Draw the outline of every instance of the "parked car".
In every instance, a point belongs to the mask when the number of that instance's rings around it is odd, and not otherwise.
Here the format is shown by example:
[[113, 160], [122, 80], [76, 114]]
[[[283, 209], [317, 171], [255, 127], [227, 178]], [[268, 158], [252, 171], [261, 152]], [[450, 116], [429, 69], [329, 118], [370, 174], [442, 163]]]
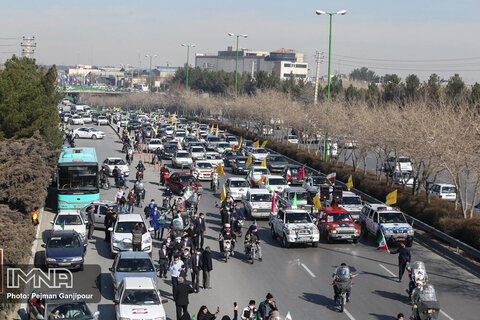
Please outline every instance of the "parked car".
[[78, 212], [58, 212], [53, 221], [51, 221], [52, 226], [52, 231], [63, 230], [69, 230], [74, 231], [81, 235], [83, 239], [86, 239], [86, 229], [87, 221], [85, 217]]
[[396, 164], [396, 158], [394, 157], [389, 157], [384, 164], [384, 169], [386, 172], [390, 172], [399, 171], [405, 172], [409, 171], [409, 172], [413, 171], [412, 164], [410, 158], [403, 156], [399, 156]]
[[160, 293], [155, 284], [151, 278], [143, 277], [125, 277], [120, 284], [115, 294], [114, 299], [116, 319], [121, 320], [125, 319], [134, 320], [152, 319], [153, 320], [167, 320]]
[[98, 200], [100, 201], [95, 201], [86, 206], [79, 211], [83, 217], [87, 217], [87, 212], [91, 206], [93, 209], [95, 223], [94, 227], [100, 229], [105, 229], [104, 223], [108, 208], [111, 208], [113, 212], [115, 212], [118, 214], [129, 214], [126, 208], [118, 204], [114, 203], [110, 201], [104, 201]]
[[441, 183], [434, 183], [430, 188], [430, 194], [441, 199], [454, 202], [455, 200], [456, 202], [457, 194], [457, 190], [455, 186], [456, 185]]
[[405, 171], [399, 172], [401, 171], [396, 171], [392, 173], [392, 178], [395, 184], [403, 185], [407, 186], [412, 187], [414, 183], [414, 179], [411, 171]]
[[351, 240], [355, 243], [358, 243], [361, 232], [360, 227], [355, 222], [349, 212], [343, 208], [339, 207], [333, 207], [330, 206], [326, 207], [322, 207], [319, 217], [318, 226], [322, 238], [329, 243], [331, 243], [335, 240]]
[[97, 319], [101, 312], [97, 311], [93, 313], [85, 301], [78, 299], [69, 299], [64, 297], [60, 298], [58, 292], [42, 292], [42, 299], [35, 297], [27, 299], [27, 312], [26, 319], [45, 320], [61, 319], [70, 320], [76, 319], [89, 320], [93, 320]]
[[104, 167], [109, 176], [113, 176], [113, 171], [117, 166], [120, 171], [123, 174], [127, 177], [128, 175], [129, 177], [130, 170], [127, 164], [123, 159], [115, 157], [109, 157], [104, 160], [104, 161], [102, 165], [103, 169]]
[[175, 172], [170, 175], [171, 176], [167, 179], [166, 184], [174, 194], [180, 195], [183, 194], [183, 193], [185, 189], [191, 182], [195, 183], [198, 189], [198, 193], [201, 193], [203, 190], [202, 186], [198, 180], [192, 175], [188, 173]]
[[125, 215], [118, 215], [117, 219], [114, 225], [107, 230], [111, 232], [111, 237], [110, 248], [112, 256], [122, 251], [133, 251], [132, 242], [132, 231], [134, 227], [138, 224], [142, 225], [141, 229], [143, 233], [142, 238], [141, 251], [151, 254], [152, 250], [152, 239], [149, 231], [153, 231], [153, 228], [146, 228], [146, 223], [142, 217], [138, 214], [127, 214]]
[[304, 209], [280, 208], [276, 215], [270, 213], [269, 223], [271, 227], [271, 235], [273, 239], [280, 238], [284, 247], [288, 248], [295, 243], [311, 243], [313, 247], [317, 247], [319, 243], [319, 232], [309, 213]]
[[234, 200], [237, 201], [241, 201], [243, 196], [246, 196], [247, 193], [249, 188], [248, 182], [243, 178], [237, 177], [231, 177], [226, 180], [225, 184], [225, 189], [227, 193], [229, 192]]
[[281, 155], [277, 154], [270, 154], [266, 157], [266, 161], [267, 167], [270, 171], [271, 172], [279, 172], [281, 173], [287, 165], [288, 163], [285, 157]]
[[272, 201], [272, 193], [265, 189], [254, 189], [250, 188], [247, 193], [245, 197], [242, 198], [242, 200], [245, 212], [245, 216], [252, 219], [257, 218], [268, 218], [271, 211]]
[[157, 287], [157, 280], [156, 269], [153, 260], [147, 252], [142, 252], [136, 251], [134, 252], [127, 251], [121, 252], [115, 257], [112, 267], [108, 269], [111, 273], [114, 290], [115, 292], [125, 277], [145, 277], [153, 280], [155, 287]]
[[78, 269], [83, 270], [84, 258], [88, 243], [83, 237], [74, 230], [53, 230], [49, 236], [45, 244], [41, 244], [44, 249], [45, 247], [45, 266], [48, 268], [59, 268]]
[[83, 138], [98, 139], [102, 139], [106, 136], [104, 132], [92, 127], [81, 127], [79, 128], [78, 128], [73, 131], [73, 136], [76, 138], [74, 139]]
[[298, 142], [298, 137], [295, 135], [289, 135], [284, 139], [288, 142], [286, 143], [297, 144], [298, 144], [299, 140]]

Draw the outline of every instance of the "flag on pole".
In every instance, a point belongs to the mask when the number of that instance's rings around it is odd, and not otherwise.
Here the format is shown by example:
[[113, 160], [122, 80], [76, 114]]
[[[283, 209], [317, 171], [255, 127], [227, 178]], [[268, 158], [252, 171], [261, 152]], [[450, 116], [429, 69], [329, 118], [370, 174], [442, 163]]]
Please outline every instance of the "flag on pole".
[[188, 136], [189, 134], [187, 127], [185, 127], [185, 135]]
[[292, 208], [296, 208], [297, 206], [297, 201], [298, 203], [297, 199], [297, 195], [295, 192], [294, 195], [292, 202]]
[[380, 234], [377, 240], [377, 244], [378, 244], [377, 250], [384, 249], [388, 250], [388, 248], [387, 243], [382, 231], [380, 229]]
[[235, 145], [233, 144], [231, 144], [231, 151], [235, 151]]
[[292, 178], [291, 174], [291, 170], [287, 168], [284, 170], [286, 170], [286, 174], [287, 182], [291, 182]]
[[140, 107], [138, 110], [138, 113], [142, 113], [142, 109]]
[[353, 187], [353, 182], [352, 175], [350, 175], [346, 185], [348, 191], [350, 191]]
[[394, 190], [394, 191], [390, 193], [386, 196], [386, 200], [385, 204], [388, 205], [396, 204], [397, 202], [397, 190]]
[[258, 185], [262, 184], [265, 180], [266, 178], [266, 176], [264, 176], [258, 181]]
[[197, 140], [199, 137], [199, 128], [197, 128], [196, 135]]
[[213, 122], [210, 130], [210, 135], [213, 135], [214, 129], [214, 125]]
[[267, 174], [266, 179], [266, 186], [267, 190], [271, 192], [272, 191], [269, 183], [269, 177]]
[[223, 188], [221, 193], [220, 195], [220, 199], [222, 203], [225, 199], [226, 197], [226, 195], [225, 184], [224, 186], [223, 184]]
[[216, 169], [216, 171], [219, 175], [224, 176], [225, 174], [222, 166], [221, 163], [219, 163]]
[[316, 210], [320, 209], [321, 205], [321, 203], [320, 198], [318, 193], [313, 199], [313, 203], [315, 210]]
[[65, 227], [65, 221], [62, 221], [60, 225], [60, 226], [62, 229], [63, 231]]
[[286, 316], [285, 320], [293, 320], [289, 311]]
[[261, 162], [261, 166], [266, 167], [267, 167], [266, 160], [266, 158]]
[[331, 182], [334, 182], [336, 178], [336, 171], [335, 171], [331, 172], [331, 173], [327, 175], [327, 179]]
[[254, 148], [259, 148], [259, 140], [258, 140], [253, 143]]
[[175, 114], [166, 122], [172, 122], [172, 124], [175, 120]]
[[272, 197], [271, 210], [273, 215], [275, 215], [276, 207], [276, 194], [274, 190]]
[[241, 136], [240, 139], [237, 150], [240, 150], [242, 146], [243, 140]]
[[266, 145], [268, 141], [269, 140], [265, 140], [262, 144], [261, 146], [263, 149]]
[[251, 178], [252, 170], [249, 170], [249, 171], [246, 176], [245, 178], [249, 183], [249, 185], [253, 185], [252, 184]]
[[156, 136], [157, 134], [157, 129], [153, 126], [152, 125], [152, 129], [155, 133]]
[[219, 134], [219, 130], [218, 123], [216, 127], [216, 132], [215, 134], [218, 138]]
[[247, 168], [251, 165], [252, 161], [252, 155], [250, 154], [246, 162], [246, 166]]
[[303, 165], [302, 167], [297, 173], [297, 178], [298, 180], [302, 180], [305, 176], [305, 169]]

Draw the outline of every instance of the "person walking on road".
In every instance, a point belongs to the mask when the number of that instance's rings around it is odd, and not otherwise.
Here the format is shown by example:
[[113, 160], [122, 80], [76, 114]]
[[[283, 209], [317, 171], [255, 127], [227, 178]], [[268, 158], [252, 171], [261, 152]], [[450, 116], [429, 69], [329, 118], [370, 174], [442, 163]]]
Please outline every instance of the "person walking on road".
[[391, 251], [387, 249], [388, 254], [398, 254], [399, 276], [398, 282], [401, 282], [404, 273], [407, 265], [411, 260], [411, 256], [410, 249], [406, 247], [405, 243], [401, 243], [401, 245], [397, 250]]
[[159, 239], [159, 227], [160, 229], [159, 221], [160, 211], [159, 213], [158, 209], [156, 205], [150, 215], [150, 222], [151, 226], [154, 230], [154, 237], [155, 239]]
[[128, 208], [128, 212], [132, 213], [133, 214], [134, 212], [135, 204], [137, 200], [137, 194], [135, 193], [133, 188], [132, 188], [127, 197]]
[[201, 265], [203, 284], [203, 288], [206, 289], [211, 289], [210, 284], [210, 273], [213, 269], [212, 259], [211, 255], [210, 248], [208, 245], [203, 252], [201, 258]]
[[257, 309], [255, 308], [255, 304], [256, 304], [255, 300], [250, 300], [249, 303], [249, 305], [242, 310], [241, 319], [244, 320], [252, 320], [254, 316], [257, 316]]
[[160, 211], [160, 213], [157, 220], [158, 220], [159, 228], [159, 239], [162, 240], [163, 240], [164, 231], [167, 221], [167, 216], [164, 209], [162, 208]]
[[193, 287], [192, 289], [189, 285], [185, 285], [183, 277], [179, 277], [178, 280], [178, 285], [176, 285], [173, 291], [173, 298], [175, 302], [177, 320], [181, 320], [183, 315], [188, 312], [189, 297], [189, 294], [194, 292]]
[[124, 192], [122, 187], [120, 187], [115, 196], [115, 201], [117, 204], [121, 204], [121, 200], [124, 195]]
[[195, 223], [196, 223], [196, 227], [198, 235], [199, 241], [199, 245], [203, 250], [204, 240], [204, 236], [206, 232], [206, 227], [204, 213], [200, 213], [198, 218]]
[[104, 223], [105, 229], [105, 240], [106, 242], [110, 242], [110, 232], [108, 229], [114, 225], [116, 221], [117, 216], [116, 213], [114, 213], [110, 207], [107, 210], [107, 212]]
[[169, 270], [171, 273], [172, 290], [175, 291], [175, 288], [178, 284], [178, 280], [181, 274], [184, 269], [184, 264], [182, 260], [181, 261], [179, 257], [180, 256], [176, 255], [173, 257], [173, 261], [171, 261], [170, 265]]
[[91, 239], [94, 231], [95, 220], [94, 211], [95, 206], [90, 206], [87, 210], [88, 229], [88, 239]]
[[201, 253], [201, 249], [197, 248], [194, 254], [192, 255], [191, 260], [191, 266], [192, 286], [195, 290], [195, 294], [199, 292], [199, 282], [201, 266], [201, 260], [202, 258]]
[[278, 311], [277, 306], [275, 302], [271, 293], [266, 294], [266, 300], [262, 301], [259, 306], [258, 311], [258, 320], [268, 320], [272, 311]]
[[132, 230], [132, 250], [135, 251], [142, 251], [141, 244], [142, 246], [143, 229], [143, 225], [139, 223], [138, 222]]
[[159, 277], [162, 278], [167, 278], [167, 273], [169, 262], [169, 253], [167, 247], [167, 243], [163, 242], [161, 248], [159, 251]]

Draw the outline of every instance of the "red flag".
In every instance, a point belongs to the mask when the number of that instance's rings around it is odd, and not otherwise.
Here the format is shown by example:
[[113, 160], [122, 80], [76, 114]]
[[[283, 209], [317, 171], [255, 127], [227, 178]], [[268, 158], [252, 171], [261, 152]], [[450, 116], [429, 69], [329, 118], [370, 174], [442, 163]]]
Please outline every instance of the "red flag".
[[304, 178], [305, 176], [305, 170], [303, 165], [302, 168], [298, 171], [297, 176], [298, 180], [300, 180]]
[[235, 151], [235, 146], [233, 143], [231, 146], [231, 150], [234, 151]]
[[276, 207], [276, 193], [277, 192], [273, 191], [272, 202], [271, 206], [272, 214], [275, 215]]

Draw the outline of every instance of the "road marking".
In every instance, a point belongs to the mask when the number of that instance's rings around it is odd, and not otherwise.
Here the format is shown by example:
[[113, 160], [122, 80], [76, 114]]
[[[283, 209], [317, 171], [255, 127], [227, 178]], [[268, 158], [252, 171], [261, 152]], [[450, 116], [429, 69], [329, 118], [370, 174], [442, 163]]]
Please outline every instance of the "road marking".
[[393, 273], [391, 271], [381, 264], [379, 264], [379, 266], [388, 272], [391, 276], [395, 277], [396, 275]]
[[348, 316], [350, 320], [355, 320], [355, 319], [350, 313], [347, 309], [344, 308], [344, 313]]
[[314, 278], [316, 277], [314, 273], [313, 275], [313, 273], [305, 264], [301, 263], [301, 265], [307, 272], [308, 273]]
[[444, 315], [444, 316], [450, 320], [455, 320], [447, 314], [442, 310], [440, 310], [440, 313]]

